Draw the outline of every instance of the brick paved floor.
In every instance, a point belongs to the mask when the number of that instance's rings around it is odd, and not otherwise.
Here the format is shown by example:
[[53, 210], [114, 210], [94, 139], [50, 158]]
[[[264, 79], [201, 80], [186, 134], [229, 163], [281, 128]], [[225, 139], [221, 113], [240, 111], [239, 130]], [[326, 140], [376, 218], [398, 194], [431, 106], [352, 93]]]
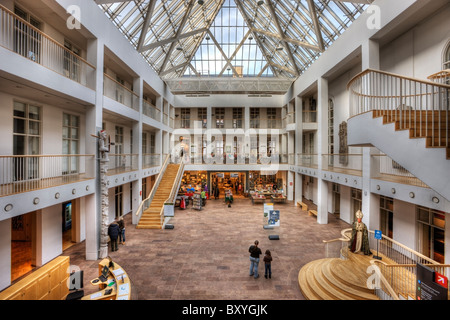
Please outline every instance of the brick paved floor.
[[[131, 214], [125, 216], [126, 226], [126, 246], [119, 245], [119, 251], [109, 253], [113, 259], [126, 270], [132, 282], [132, 298], [138, 300], [304, 300], [298, 285], [298, 274], [301, 267], [310, 261], [324, 257], [324, 245], [322, 241], [339, 237], [341, 230], [351, 226], [329, 214], [328, 225], [318, 225], [314, 216], [310, 216], [291, 202], [284, 204], [275, 204], [275, 209], [280, 211], [280, 228], [273, 230], [263, 229], [263, 204], [252, 205], [250, 199], [236, 199], [230, 209], [220, 200], [209, 200], [202, 211], [195, 210], [190, 206], [185, 210], [175, 209], [175, 216], [169, 223], [175, 225], [174, 229], [154, 230], [136, 229], [131, 223]], [[249, 276], [249, 260], [248, 247], [258, 238], [263, 253], [266, 249], [271, 250], [273, 258], [272, 267], [272, 279], [264, 279], [264, 263], [259, 264], [260, 279], [255, 279]], [[68, 249], [63, 255], [71, 255], [71, 264], [80, 266], [85, 272], [85, 294], [97, 291], [89, 282], [98, 275], [98, 261], [85, 261], [85, 247], [83, 242]], [[278, 234], [281, 240], [268, 240], [270, 233]]]

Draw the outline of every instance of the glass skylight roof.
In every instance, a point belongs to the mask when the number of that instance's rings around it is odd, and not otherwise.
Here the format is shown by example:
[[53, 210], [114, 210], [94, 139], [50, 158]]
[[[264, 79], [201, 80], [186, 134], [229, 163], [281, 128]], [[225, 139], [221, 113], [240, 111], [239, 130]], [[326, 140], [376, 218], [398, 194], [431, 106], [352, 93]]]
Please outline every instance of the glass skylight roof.
[[368, 6], [371, 0], [336, 1], [324, 0], [151, 0], [117, 1], [95, 0], [105, 13], [131, 43], [145, 58], [162, 79], [210, 77], [258, 77], [290, 79], [294, 80], [306, 70]]

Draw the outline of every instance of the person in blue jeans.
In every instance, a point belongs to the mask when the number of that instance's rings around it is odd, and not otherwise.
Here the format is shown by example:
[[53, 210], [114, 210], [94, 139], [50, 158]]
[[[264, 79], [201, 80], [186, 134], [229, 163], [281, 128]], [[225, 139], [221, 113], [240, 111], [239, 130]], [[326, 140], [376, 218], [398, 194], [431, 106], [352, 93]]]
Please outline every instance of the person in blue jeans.
[[265, 278], [267, 279], [268, 277], [271, 278], [271, 264], [272, 258], [270, 250], [266, 250], [265, 255], [263, 259], [263, 260], [265, 263]]
[[118, 221], [119, 229], [119, 243], [125, 245], [125, 223], [123, 219], [123, 217], [120, 217]]
[[262, 253], [261, 249], [258, 247], [259, 241], [255, 240], [254, 244], [249, 247], [250, 256], [250, 260], [251, 264], [250, 265], [249, 275], [254, 277], [256, 280], [259, 276], [258, 271], [258, 265], [260, 260], [260, 256]]

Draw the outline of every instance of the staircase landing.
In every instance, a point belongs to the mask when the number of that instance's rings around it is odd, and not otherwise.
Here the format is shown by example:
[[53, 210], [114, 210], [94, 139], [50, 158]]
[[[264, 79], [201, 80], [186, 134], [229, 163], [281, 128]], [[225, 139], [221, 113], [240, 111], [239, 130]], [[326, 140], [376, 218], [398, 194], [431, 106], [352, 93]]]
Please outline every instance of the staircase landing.
[[339, 258], [326, 258], [312, 261], [303, 266], [299, 273], [298, 278], [300, 289], [305, 298], [309, 300], [380, 300], [375, 294], [373, 289], [369, 289], [367, 285], [367, 280], [372, 273], [366, 273], [373, 256], [366, 256], [362, 254], [356, 254], [349, 252], [349, 256], [348, 260], [343, 260]]

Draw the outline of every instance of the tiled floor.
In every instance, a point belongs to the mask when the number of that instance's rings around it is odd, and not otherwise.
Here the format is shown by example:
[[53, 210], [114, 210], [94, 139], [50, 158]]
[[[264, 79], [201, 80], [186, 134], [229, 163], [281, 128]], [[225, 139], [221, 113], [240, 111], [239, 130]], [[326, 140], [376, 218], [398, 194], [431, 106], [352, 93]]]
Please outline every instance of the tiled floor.
[[[250, 199], [236, 199], [230, 209], [220, 200], [207, 200], [207, 206], [201, 211], [194, 210], [190, 205], [187, 210], [176, 209], [174, 218], [169, 222], [176, 227], [172, 229], [157, 230], [137, 229], [131, 224], [131, 215], [126, 216], [126, 246], [119, 245], [119, 251], [109, 253], [113, 259], [126, 270], [132, 282], [132, 298], [138, 300], [228, 300], [262, 300], [273, 299], [277, 300], [304, 299], [298, 286], [298, 274], [301, 267], [310, 261], [324, 257], [324, 245], [322, 241], [339, 237], [341, 229], [348, 228], [348, 224], [330, 215], [328, 225], [318, 225], [315, 217], [294, 206], [293, 202], [275, 205], [275, 209], [280, 211], [280, 228], [273, 230], [263, 229], [263, 204], [252, 205]], [[255, 279], [249, 276], [249, 257], [248, 248], [258, 238], [262, 251], [270, 249], [273, 257], [272, 270], [272, 279], [264, 279], [264, 263], [259, 264], [260, 279]], [[71, 265], [78, 265], [85, 272], [85, 294], [97, 291], [89, 282], [98, 275], [98, 261], [86, 261], [84, 243], [80, 243], [65, 251], [63, 255], [71, 255]], [[279, 234], [280, 240], [269, 240], [268, 236], [272, 233]]]

